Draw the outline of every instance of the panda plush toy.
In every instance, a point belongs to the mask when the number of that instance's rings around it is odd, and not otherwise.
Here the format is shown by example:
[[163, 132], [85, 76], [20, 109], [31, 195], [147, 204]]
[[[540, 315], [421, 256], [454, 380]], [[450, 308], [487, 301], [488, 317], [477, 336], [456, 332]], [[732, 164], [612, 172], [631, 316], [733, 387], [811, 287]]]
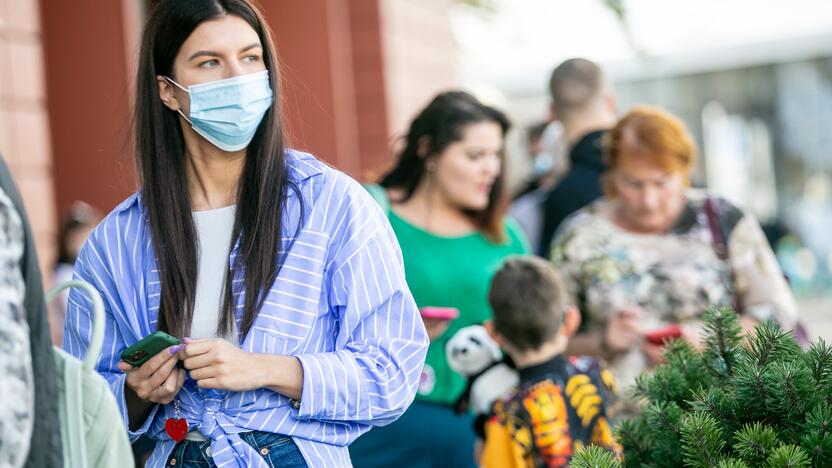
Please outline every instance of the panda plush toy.
[[489, 335], [485, 328], [480, 325], [473, 325], [461, 329], [454, 334], [446, 345], [446, 354], [450, 367], [467, 378], [468, 384], [465, 391], [455, 405], [456, 413], [464, 413], [469, 407], [476, 416], [486, 415], [490, 414], [494, 402], [500, 397], [504, 395], [519, 382], [518, 374], [508, 357], [504, 357], [498, 345]]

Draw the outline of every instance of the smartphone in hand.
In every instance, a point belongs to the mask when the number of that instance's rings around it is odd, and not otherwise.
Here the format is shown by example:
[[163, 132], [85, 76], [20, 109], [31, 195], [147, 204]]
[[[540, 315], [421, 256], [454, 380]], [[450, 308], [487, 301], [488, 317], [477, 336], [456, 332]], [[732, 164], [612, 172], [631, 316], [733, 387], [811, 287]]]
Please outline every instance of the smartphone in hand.
[[173, 337], [162, 331], [157, 331], [149, 335], [143, 338], [143, 339], [122, 351], [120, 356], [123, 361], [134, 367], [139, 367], [151, 358], [168, 347], [180, 344], [182, 342], [177, 338]]
[[455, 319], [459, 316], [459, 310], [451, 307], [422, 307], [419, 312], [424, 319], [429, 319], [445, 321], [449, 321]]
[[656, 345], [663, 345], [665, 342], [676, 339], [681, 338], [682, 334], [681, 327], [677, 324], [673, 324], [652, 331], [645, 334], [645, 340], [650, 343]]

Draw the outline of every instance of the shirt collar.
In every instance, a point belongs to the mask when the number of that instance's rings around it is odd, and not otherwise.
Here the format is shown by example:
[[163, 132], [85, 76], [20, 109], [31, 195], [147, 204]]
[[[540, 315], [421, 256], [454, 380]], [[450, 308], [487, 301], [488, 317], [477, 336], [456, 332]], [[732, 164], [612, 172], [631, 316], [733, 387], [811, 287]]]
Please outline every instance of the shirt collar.
[[560, 354], [545, 362], [524, 368], [518, 369], [518, 373], [520, 378], [521, 383], [528, 382], [534, 382], [539, 381], [553, 374], [558, 375], [565, 375], [567, 369], [568, 363], [567, 359], [561, 354]]

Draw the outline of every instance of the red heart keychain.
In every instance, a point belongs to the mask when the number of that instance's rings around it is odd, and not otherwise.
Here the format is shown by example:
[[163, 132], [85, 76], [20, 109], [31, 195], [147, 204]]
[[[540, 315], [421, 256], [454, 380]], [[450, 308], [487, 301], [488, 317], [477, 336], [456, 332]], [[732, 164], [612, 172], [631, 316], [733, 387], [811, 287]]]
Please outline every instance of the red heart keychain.
[[179, 417], [179, 401], [177, 398], [174, 402], [174, 406], [175, 418], [168, 418], [165, 423], [165, 432], [177, 443], [185, 439], [188, 432], [188, 425], [187, 420]]
[[170, 418], [166, 420], [165, 429], [168, 435], [177, 443], [181, 441], [186, 437], [188, 430], [188, 422], [184, 419], [178, 419]]

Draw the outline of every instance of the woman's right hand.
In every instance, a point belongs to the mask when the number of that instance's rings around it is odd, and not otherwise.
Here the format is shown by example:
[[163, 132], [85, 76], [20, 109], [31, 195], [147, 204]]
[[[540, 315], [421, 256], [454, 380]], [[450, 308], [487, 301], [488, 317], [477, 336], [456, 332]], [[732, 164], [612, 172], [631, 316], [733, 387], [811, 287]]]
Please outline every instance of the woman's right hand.
[[179, 350], [179, 345], [167, 348], [151, 358], [139, 367], [135, 368], [126, 362], [120, 361], [117, 365], [119, 369], [126, 373], [126, 384], [140, 399], [150, 403], [167, 404], [171, 402], [178, 393], [184, 383], [185, 377], [185, 370], [175, 368], [178, 361], [177, 351]]
[[605, 349], [609, 352], [615, 354], [625, 352], [633, 348], [641, 338], [643, 334], [642, 326], [640, 322], [642, 315], [641, 309], [632, 307], [631, 308], [621, 309], [615, 312], [610, 318], [603, 336]]

